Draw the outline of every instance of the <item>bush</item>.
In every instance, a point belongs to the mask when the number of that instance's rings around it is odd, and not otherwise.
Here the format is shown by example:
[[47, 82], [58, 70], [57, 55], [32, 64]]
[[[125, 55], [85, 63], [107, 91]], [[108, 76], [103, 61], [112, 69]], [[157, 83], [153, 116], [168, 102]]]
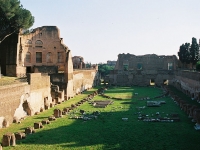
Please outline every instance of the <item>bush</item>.
[[196, 70], [199, 71], [200, 71], [200, 62], [199, 60], [196, 64]]

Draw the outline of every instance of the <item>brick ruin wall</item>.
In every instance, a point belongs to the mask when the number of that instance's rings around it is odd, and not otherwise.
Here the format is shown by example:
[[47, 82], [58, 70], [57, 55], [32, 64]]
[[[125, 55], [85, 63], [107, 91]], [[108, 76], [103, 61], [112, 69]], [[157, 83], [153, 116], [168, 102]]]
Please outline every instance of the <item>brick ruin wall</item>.
[[41, 107], [42, 108], [44, 109], [44, 99], [46, 100], [46, 104], [52, 102], [50, 91], [50, 80], [49, 76], [43, 76], [42, 77], [40, 73], [35, 74], [31, 74], [29, 82], [33, 83], [30, 86], [27, 82], [19, 84], [9, 85], [0, 87], [0, 128], [4, 127], [3, 126], [3, 123], [6, 119], [7, 125], [8, 125], [13, 122], [14, 118], [18, 120], [28, 115], [33, 115], [37, 112], [40, 112]]
[[147, 86], [151, 84], [149, 83], [153, 81], [156, 85], [162, 85], [166, 80], [171, 81], [173, 78], [174, 74], [172, 71], [168, 70], [146, 70], [144, 71], [140, 70], [132, 71], [114, 70], [109, 74], [109, 78], [107, 78], [107, 79], [110, 84], [122, 86], [130, 86], [134, 85], [139, 86]]
[[192, 98], [196, 99], [196, 100], [200, 101], [200, 74], [199, 72], [183, 71], [176, 71], [175, 74], [172, 84], [177, 88], [185, 93]]
[[98, 85], [99, 81], [98, 80], [98, 72], [95, 70], [74, 70], [73, 77], [73, 93], [74, 91], [73, 95], [78, 94], [87, 89], [89, 89], [93, 87], [94, 86]]
[[22, 101], [25, 94], [30, 92], [30, 85], [29, 87], [28, 83], [24, 83], [20, 84], [4, 86], [0, 87], [0, 121], [0, 128], [2, 128], [2, 124], [5, 118], [8, 123], [12, 123], [16, 109], [20, 107], [21, 99]]
[[[85, 90], [88, 89], [92, 88], [93, 86], [97, 86], [100, 82], [98, 71], [94, 69], [82, 70], [77, 70], [79, 69], [75, 70], [74, 69], [73, 73], [70, 73], [66, 75], [65, 73], [58, 73], [52, 74], [50, 75], [51, 81], [51, 82], [53, 85], [57, 85], [59, 86], [59, 90], [63, 91], [64, 89], [64, 92], [67, 97], [67, 98], [71, 98]], [[67, 76], [68, 78], [65, 77]]]

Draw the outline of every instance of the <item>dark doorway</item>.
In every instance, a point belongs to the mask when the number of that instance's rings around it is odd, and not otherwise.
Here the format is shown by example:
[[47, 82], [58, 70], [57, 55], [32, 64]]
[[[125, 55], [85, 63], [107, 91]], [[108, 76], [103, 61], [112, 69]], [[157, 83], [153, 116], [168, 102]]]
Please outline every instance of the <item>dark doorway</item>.
[[27, 115], [31, 115], [31, 113], [30, 104], [26, 101], [28, 100], [24, 101], [23, 105], [22, 103], [23, 109], [27, 114]]
[[26, 73], [33, 73], [31, 71], [31, 67], [26, 67]]

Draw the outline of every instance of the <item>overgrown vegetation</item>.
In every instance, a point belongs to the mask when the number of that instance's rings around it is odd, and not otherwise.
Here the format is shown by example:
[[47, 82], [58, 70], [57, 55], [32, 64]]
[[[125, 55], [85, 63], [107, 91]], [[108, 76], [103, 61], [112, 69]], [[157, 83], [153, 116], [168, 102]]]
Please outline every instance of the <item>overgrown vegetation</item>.
[[[164, 149], [169, 150], [175, 150], [179, 149], [183, 150], [194, 149], [200, 149], [199, 140], [199, 132], [193, 129], [194, 125], [186, 115], [173, 101], [170, 97], [165, 97], [153, 100], [163, 100], [167, 102], [159, 107], [147, 107], [143, 109], [139, 109], [137, 107], [146, 106], [146, 100], [141, 100], [141, 98], [148, 97], [152, 99], [156, 96], [163, 94], [163, 90], [152, 87], [114, 87], [105, 91], [105, 94], [111, 97], [119, 97], [123, 100], [114, 100], [114, 103], [104, 108], [96, 108], [87, 102], [82, 105], [77, 109], [62, 118], [60, 118], [48, 125], [47, 125], [42, 129], [36, 130], [36, 134], [28, 135], [26, 139], [17, 142], [17, 146], [13, 147], [6, 147], [3, 149], [18, 149], [22, 150], [29, 149], [78, 149], [76, 150], [85, 149], [119, 149], [128, 150], [132, 149], [141, 150], [149, 149], [158, 150]], [[8, 132], [15, 132], [19, 130], [23, 131], [26, 126], [33, 126], [33, 123], [40, 121], [49, 116], [52, 115], [54, 107], [36, 116], [29, 117], [20, 124], [12, 124], [9, 128], [1, 129], [0, 136], [4, 133]], [[171, 113], [175, 113], [179, 114], [181, 122], [144, 122], [138, 119], [138, 112], [154, 117], [157, 111], [161, 113], [159, 114], [164, 117]], [[94, 119], [86, 121], [79, 119], [68, 119], [72, 116], [80, 116], [79, 109], [85, 110], [88, 115], [94, 111], [99, 111], [100, 114], [96, 120]], [[63, 108], [79, 101], [88, 95], [89, 91], [57, 106], [55, 108]], [[191, 101], [190, 98], [185, 96], [180, 92], [173, 89], [177, 93], [182, 95], [186, 100]], [[107, 100], [100, 96], [96, 96], [93, 100]], [[123, 121], [122, 118], [128, 118], [128, 121]], [[138, 92], [138, 95], [133, 94]]]
[[110, 73], [111, 70], [114, 70], [114, 66], [110, 66], [106, 64], [98, 64], [98, 70], [101, 75], [102, 79], [103, 78]]

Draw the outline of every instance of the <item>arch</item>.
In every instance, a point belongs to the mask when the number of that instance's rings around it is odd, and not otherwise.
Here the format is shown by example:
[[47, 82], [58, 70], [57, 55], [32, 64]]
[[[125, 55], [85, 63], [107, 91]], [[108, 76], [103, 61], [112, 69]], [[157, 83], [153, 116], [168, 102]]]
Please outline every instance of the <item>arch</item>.
[[27, 63], [31, 63], [31, 54], [32, 53], [28, 52], [26, 54], [26, 61]]
[[37, 40], [35, 43], [35, 47], [42, 47], [43, 46], [43, 42], [41, 40]]
[[26, 113], [28, 115], [32, 115], [32, 111], [30, 105], [29, 101], [28, 103], [28, 98], [30, 97], [29, 93], [26, 93], [24, 96], [23, 100], [23, 104], [22, 105], [23, 109]]
[[24, 42], [27, 44], [32, 44], [32, 40], [28, 39]]
[[53, 62], [52, 59], [52, 53], [50, 52], [48, 52], [46, 56], [46, 62], [48, 63], [52, 63]]

